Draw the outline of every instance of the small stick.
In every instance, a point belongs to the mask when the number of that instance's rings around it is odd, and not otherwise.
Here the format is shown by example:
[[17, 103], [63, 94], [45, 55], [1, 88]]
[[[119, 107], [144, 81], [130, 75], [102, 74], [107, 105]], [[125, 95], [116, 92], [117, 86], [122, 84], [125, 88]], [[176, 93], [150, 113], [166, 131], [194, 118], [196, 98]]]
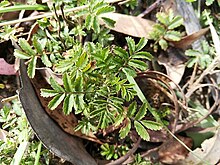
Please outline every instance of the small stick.
[[165, 1], [166, 0], [158, 0], [152, 4], [143, 12], [136, 17], [143, 17], [148, 14], [153, 10], [158, 7], [161, 3]]

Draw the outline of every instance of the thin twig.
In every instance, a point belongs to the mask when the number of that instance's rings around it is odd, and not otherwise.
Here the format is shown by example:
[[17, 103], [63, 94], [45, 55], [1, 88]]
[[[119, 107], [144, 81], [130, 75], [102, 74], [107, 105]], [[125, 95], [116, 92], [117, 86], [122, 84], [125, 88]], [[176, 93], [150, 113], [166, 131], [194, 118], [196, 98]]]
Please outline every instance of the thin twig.
[[188, 84], [189, 86], [190, 87], [193, 83], [195, 79], [196, 74], [198, 65], [198, 62], [196, 62], [194, 66], [193, 72]]
[[[20, 19], [22, 20], [17, 20], [9, 21], [1, 23], [0, 22], [0, 27], [3, 26], [8, 25], [12, 25], [18, 23], [24, 22], [31, 21], [47, 17], [51, 17], [55, 15], [55, 13], [53, 12], [47, 12], [47, 13], [31, 17]], [[67, 13], [77, 11], [82, 10], [89, 7], [87, 6], [89, 5], [84, 5], [82, 6], [76, 7], [69, 9], [64, 10], [64, 13]], [[123, 0], [106, 0], [107, 3], [114, 3], [122, 1]], [[58, 10], [57, 13], [57, 15], [62, 15], [62, 11], [60, 10]]]
[[186, 98], [190, 98], [189, 97], [194, 89], [195, 88], [197, 87], [204, 77], [208, 74], [215, 68], [218, 63], [219, 57], [217, 56], [212, 62], [209, 66], [209, 67], [204, 70], [200, 76], [191, 86], [188, 91], [185, 95]]
[[136, 17], [143, 17], [148, 14], [153, 10], [158, 7], [161, 3], [165, 1], [166, 0], [158, 0], [152, 4], [143, 12]]

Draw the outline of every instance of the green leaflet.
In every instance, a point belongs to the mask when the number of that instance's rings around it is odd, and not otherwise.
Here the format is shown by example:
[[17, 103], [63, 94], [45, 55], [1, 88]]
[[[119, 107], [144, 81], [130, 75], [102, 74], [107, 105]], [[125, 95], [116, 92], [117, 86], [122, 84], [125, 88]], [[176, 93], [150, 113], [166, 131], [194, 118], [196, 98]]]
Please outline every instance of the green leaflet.
[[75, 91], [78, 92], [83, 92], [83, 78], [82, 77], [78, 77], [75, 81]]
[[59, 93], [53, 90], [49, 89], [40, 89], [41, 93], [40, 93], [42, 97], [47, 97], [45, 98], [49, 97], [52, 97], [58, 94], [59, 94]]
[[169, 24], [169, 17], [166, 13], [162, 12], [158, 12], [156, 15], [157, 18], [162, 24], [167, 25]]
[[147, 131], [143, 126], [144, 125], [141, 125], [138, 121], [134, 121], [134, 126], [139, 136], [144, 140], [149, 141], [150, 139], [150, 137]]
[[115, 27], [114, 26], [116, 22], [116, 21], [113, 20], [109, 18], [105, 17], [101, 17], [104, 22], [111, 28], [111, 27]]
[[127, 113], [128, 118], [129, 117], [133, 117], [137, 109], [137, 103], [138, 102], [134, 101], [129, 105]]
[[185, 55], [189, 56], [190, 57], [197, 57], [201, 56], [201, 53], [197, 50], [189, 49], [185, 51]]
[[143, 120], [139, 122], [142, 122], [140, 123], [144, 125], [144, 127], [146, 127], [148, 129], [157, 131], [158, 130], [162, 129], [162, 125], [160, 123], [148, 120]]
[[50, 80], [50, 84], [53, 89], [57, 92], [60, 93], [61, 92], [62, 93], [66, 91], [56, 82], [56, 81], [53, 77], [49, 77], [51, 78], [48, 80]]
[[91, 29], [93, 22], [94, 18], [95, 17], [90, 14], [89, 13], [86, 17], [85, 24], [86, 27], [89, 31]]
[[129, 54], [132, 55], [135, 51], [135, 44], [134, 40], [130, 37], [126, 37], [127, 45], [128, 43]]
[[62, 102], [65, 97], [65, 94], [59, 94], [57, 95], [49, 102], [48, 107], [49, 108], [52, 110], [55, 110], [53, 109], [57, 108], [58, 105]]
[[128, 51], [126, 51], [120, 47], [116, 47], [115, 49], [114, 47], [114, 53], [122, 58], [128, 58], [129, 56], [130, 55], [126, 52]]
[[43, 63], [46, 67], [52, 67], [52, 64], [48, 57], [44, 52], [41, 57], [41, 59]]
[[141, 38], [138, 43], [135, 47], [135, 51], [137, 52], [144, 48], [144, 45], [145, 47], [148, 41], [147, 39], [143, 38]]
[[131, 127], [131, 123], [130, 119], [127, 118], [126, 121], [126, 126], [125, 126], [122, 128], [121, 129], [119, 132], [120, 134], [119, 135], [121, 139], [125, 138], [128, 134], [130, 131]]
[[65, 91], [69, 92], [73, 92], [74, 91], [73, 88], [74, 90], [73, 86], [70, 76], [69, 77], [68, 73], [64, 73], [62, 80], [63, 80], [63, 84], [65, 89]]
[[104, 14], [105, 13], [114, 12], [115, 10], [116, 9], [112, 6], [105, 6], [100, 8], [96, 11], [96, 15]]
[[140, 120], [146, 115], [147, 109], [147, 103], [143, 103], [141, 107], [135, 117], [135, 120]]
[[81, 68], [82, 68], [83, 70], [84, 66], [85, 68], [88, 62], [88, 56], [86, 52], [83, 52], [78, 59], [78, 61], [76, 63], [76, 67]]
[[165, 39], [169, 41], [179, 41], [181, 38], [181, 33], [177, 31], [170, 31], [166, 32], [166, 34], [164, 36]]
[[130, 61], [129, 59], [128, 65], [129, 65], [135, 68], [142, 70], [146, 70], [147, 68], [147, 64], [144, 62], [140, 60], [132, 59]]
[[28, 65], [27, 71], [28, 75], [30, 78], [34, 78], [35, 74], [36, 65], [37, 61], [37, 57], [36, 56], [32, 57], [32, 58], [29, 64]]
[[35, 36], [34, 36], [32, 41], [34, 42], [32, 42], [34, 47], [37, 51], [38, 54], [42, 55], [43, 54], [43, 50], [42, 46], [38, 41], [37, 37]]
[[159, 44], [163, 50], [166, 50], [168, 48], [168, 44], [166, 40], [162, 39], [160, 39], [159, 42]]
[[14, 56], [19, 58], [22, 59], [30, 59], [32, 56], [28, 54], [17, 49], [15, 49], [14, 54]]
[[63, 105], [63, 111], [65, 115], [69, 115], [72, 111], [74, 104], [74, 95], [73, 94], [69, 94], [65, 97]]
[[99, 21], [97, 16], [95, 16], [93, 22], [93, 29], [95, 32], [96, 33], [100, 33], [100, 26]]
[[214, 0], [206, 0], [206, 2], [205, 2], [207, 6], [209, 6], [213, 4]]
[[141, 52], [143, 51], [135, 53], [132, 57], [134, 59], [143, 59], [152, 60], [153, 58], [153, 56], [148, 52]]
[[183, 24], [183, 18], [179, 16], [178, 16], [174, 17], [174, 18], [170, 23], [168, 27], [169, 30], [171, 30], [180, 26]]
[[121, 70], [125, 73], [126, 73], [132, 77], [135, 77], [137, 75], [135, 70], [133, 68], [129, 67], [126, 67]]
[[31, 56], [35, 56], [36, 54], [36, 52], [32, 49], [30, 45], [24, 38], [20, 38], [19, 41], [18, 41], [21, 48], [21, 49], [25, 51], [25, 53], [29, 54]]

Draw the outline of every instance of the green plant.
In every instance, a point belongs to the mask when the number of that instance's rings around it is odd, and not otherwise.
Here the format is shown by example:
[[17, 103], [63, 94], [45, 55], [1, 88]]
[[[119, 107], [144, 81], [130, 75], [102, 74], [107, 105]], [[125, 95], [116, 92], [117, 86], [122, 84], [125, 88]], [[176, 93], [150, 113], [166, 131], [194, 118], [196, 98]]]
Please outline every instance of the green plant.
[[214, 55], [214, 51], [213, 47], [209, 46], [209, 44], [205, 41], [203, 41], [202, 44], [202, 49], [201, 51], [197, 50], [189, 49], [185, 51], [185, 54], [190, 57], [190, 58], [187, 63], [187, 67], [191, 68], [192, 67], [196, 64], [197, 64], [202, 68], [200, 69], [204, 69], [206, 68], [210, 65], [213, 60]]
[[158, 45], [157, 44], [164, 50], [166, 50], [168, 47], [168, 42], [171, 41], [178, 41], [180, 40], [182, 36], [180, 32], [175, 29], [181, 26], [183, 22], [183, 18], [180, 16], [174, 16], [174, 14], [172, 10], [170, 10], [166, 13], [164, 12], [160, 12], [156, 14], [156, 16], [159, 22], [154, 25], [153, 28], [152, 32], [149, 34], [150, 38], [154, 40], [155, 42], [153, 46], [155, 53], [158, 49]]
[[104, 144], [100, 146], [101, 150], [100, 154], [103, 156], [105, 156], [107, 160], [109, 160], [113, 158], [114, 159], [116, 159], [126, 154], [129, 149], [127, 146], [120, 145], [114, 146], [116, 145], [110, 145], [107, 143]]
[[[0, 164], [5, 165], [12, 164], [10, 165], [27, 164], [49, 164], [50, 157], [49, 151], [43, 148], [41, 148], [42, 144], [37, 140], [33, 139], [34, 135], [32, 130], [30, 126], [27, 121], [27, 120], [20, 103], [18, 100], [14, 100], [12, 104], [12, 106], [6, 105], [1, 109], [0, 114], [0, 122], [2, 126], [1, 130], [5, 134], [6, 138], [0, 140]], [[40, 162], [39, 158], [43, 158], [45, 160], [44, 162]]]
[[134, 160], [134, 162], [128, 165], [151, 165], [151, 162], [146, 160], [143, 159], [145, 158], [142, 158], [140, 154], [136, 154]]
[[[129, 82], [127, 78], [127, 74], [135, 78], [137, 71], [145, 71], [148, 67], [146, 61], [153, 59], [152, 54], [141, 50], [147, 45], [147, 39], [141, 38], [137, 44], [131, 37], [126, 37], [126, 44], [128, 48], [124, 49], [120, 46], [107, 46], [107, 44], [113, 40], [107, 37], [113, 38], [113, 35], [109, 34], [110, 30], [106, 27], [100, 28], [99, 20], [101, 19], [107, 23], [107, 26], [113, 26], [114, 22], [108, 18], [102, 17], [102, 13], [113, 12], [115, 8], [101, 1], [93, 1], [89, 3], [89, 7], [84, 10], [77, 12], [74, 17], [74, 21], [79, 20], [78, 24], [74, 23], [74, 27], [68, 26], [64, 26], [70, 23], [65, 18], [57, 20], [52, 18], [48, 19], [46, 18], [38, 21], [40, 27], [38, 31], [32, 38], [30, 45], [25, 39], [20, 38], [18, 42], [21, 49], [16, 49], [14, 55], [19, 58], [27, 60], [28, 68], [28, 77], [33, 78], [35, 74], [36, 67], [40, 67], [43, 63], [44, 67], [53, 68], [55, 72], [62, 73], [62, 80], [63, 84], [59, 84], [53, 76], [49, 78], [51, 89], [41, 89], [41, 96], [53, 98], [48, 105], [51, 110], [55, 110], [61, 103], [63, 106], [63, 113], [66, 115], [73, 113], [80, 116], [78, 119], [78, 124], [74, 129], [87, 135], [91, 133], [95, 134], [99, 131], [104, 130], [111, 126], [118, 127], [123, 124], [118, 133], [121, 139], [127, 138], [129, 132], [134, 129], [143, 140], [150, 140], [147, 129], [158, 130], [163, 127], [158, 122], [146, 120], [145, 117], [148, 107], [146, 103], [138, 105], [136, 101], [133, 101], [137, 94], [136, 90], [133, 88], [134, 84]], [[120, 145], [116, 148], [109, 145], [108, 150], [100, 152], [102, 155], [109, 159], [124, 155], [124, 150], [121, 155], [115, 150], [119, 151]], [[91, 36], [91, 41], [83, 42], [83, 38]], [[124, 104], [130, 104], [127, 111]], [[42, 64], [38, 64], [40, 58]]]

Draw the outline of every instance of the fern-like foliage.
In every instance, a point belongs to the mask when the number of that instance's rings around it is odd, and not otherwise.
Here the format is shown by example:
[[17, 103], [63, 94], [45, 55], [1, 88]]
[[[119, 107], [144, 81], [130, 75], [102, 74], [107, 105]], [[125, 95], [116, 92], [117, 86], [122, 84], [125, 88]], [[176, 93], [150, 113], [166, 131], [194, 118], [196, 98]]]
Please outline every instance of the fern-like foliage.
[[52, 65], [52, 64], [48, 57], [44, 52], [44, 46], [46, 45], [41, 44], [36, 37], [33, 37], [33, 47], [31, 46], [30, 45], [25, 39], [21, 38], [19, 40], [19, 44], [21, 48], [21, 50], [16, 49], [14, 53], [15, 57], [17, 57], [21, 59], [24, 59], [29, 61], [28, 66], [28, 75], [31, 79], [32, 78], [35, 76], [35, 72], [37, 60], [37, 58], [40, 58], [44, 64], [48, 67], [51, 67]]
[[149, 35], [151, 39], [155, 40], [154, 47], [154, 51], [157, 51], [158, 47], [157, 43], [163, 50], [166, 50], [168, 47], [168, 42], [171, 41], [179, 41], [181, 38], [182, 37], [180, 32], [176, 30], [175, 29], [181, 26], [183, 22], [183, 18], [180, 16], [174, 16], [174, 14], [172, 10], [170, 10], [166, 13], [164, 12], [160, 12], [156, 14], [156, 16], [159, 22], [153, 26], [153, 30]]
[[189, 49], [185, 51], [185, 55], [189, 57], [190, 57], [187, 63], [187, 67], [191, 68], [192, 67], [197, 63], [201, 69], [205, 69], [206, 68], [210, 65], [212, 61], [214, 56], [214, 52], [213, 47], [209, 46], [209, 45], [206, 41], [202, 41], [202, 49], [201, 51], [197, 50]]
[[[111, 51], [109, 47], [103, 48], [100, 44], [88, 43], [83, 46], [80, 44], [76, 44], [73, 48], [69, 50], [65, 58], [59, 60], [55, 67], [56, 71], [63, 73], [63, 86], [59, 85], [53, 78], [50, 78], [50, 82], [52, 89], [41, 89], [41, 95], [44, 97], [53, 97], [48, 106], [53, 110], [60, 104], [63, 103], [63, 111], [66, 115], [72, 112], [73, 109], [75, 114], [82, 114], [82, 119], [76, 129], [76, 130], [80, 130], [85, 133], [92, 131], [93, 132], [98, 129], [104, 129], [118, 121], [119, 125], [123, 120], [119, 121], [117, 117], [122, 115], [124, 112], [124, 103], [132, 100], [136, 94], [135, 90], [133, 89], [133, 85], [128, 82], [124, 74], [123, 69], [128, 70], [131, 75], [136, 76], [136, 70], [143, 70], [147, 69], [147, 64], [143, 60], [150, 60], [153, 56], [149, 53], [140, 50], [148, 43], [143, 37], [136, 45], [134, 40], [128, 37], [126, 38], [128, 46], [128, 52], [120, 47], [116, 47]], [[143, 117], [145, 115], [137, 113], [137, 120]], [[96, 129], [92, 129], [94, 125]]]

